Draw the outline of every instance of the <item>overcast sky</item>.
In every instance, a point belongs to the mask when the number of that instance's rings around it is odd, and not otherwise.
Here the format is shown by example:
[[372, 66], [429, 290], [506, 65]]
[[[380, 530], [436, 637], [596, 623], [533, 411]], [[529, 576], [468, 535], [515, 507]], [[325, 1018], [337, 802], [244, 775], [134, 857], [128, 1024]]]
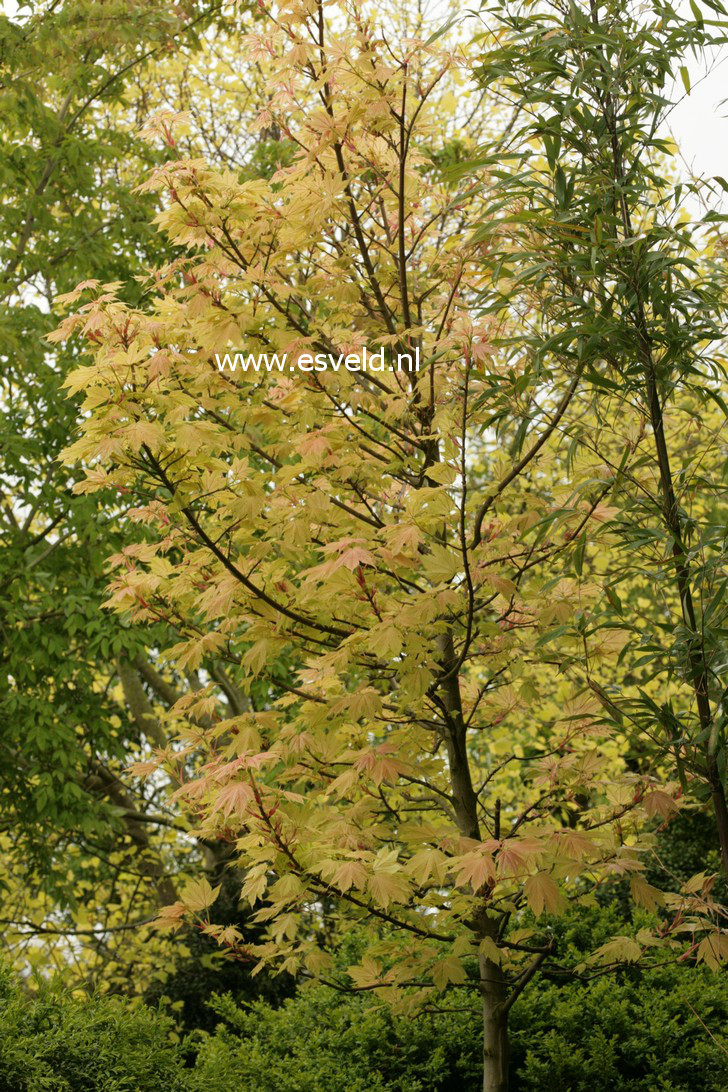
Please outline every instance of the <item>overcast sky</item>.
[[683, 157], [696, 174], [728, 176], [728, 103], [721, 102], [728, 97], [728, 50], [724, 48], [707, 60], [696, 61], [688, 56], [685, 63], [690, 75], [691, 91], [676, 107], [668, 120], [668, 126], [680, 148]]

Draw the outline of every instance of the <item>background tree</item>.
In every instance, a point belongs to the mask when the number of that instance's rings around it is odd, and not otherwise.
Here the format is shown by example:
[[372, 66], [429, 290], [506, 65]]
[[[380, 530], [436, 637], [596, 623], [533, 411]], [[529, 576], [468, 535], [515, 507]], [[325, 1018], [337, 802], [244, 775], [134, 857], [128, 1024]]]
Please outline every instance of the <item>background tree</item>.
[[[246, 12], [224, 20], [216, 4], [189, 4], [168, 12], [157, 4], [44, 3], [1, 20], [0, 125], [3, 145], [0, 212], [2, 444], [0, 527], [0, 622], [2, 633], [0, 784], [2, 789], [3, 945], [18, 967], [53, 967], [90, 987], [159, 993], [179, 961], [179, 983], [167, 982], [173, 997], [186, 1000], [185, 1018], [200, 1009], [185, 978], [185, 945], [171, 947], [144, 927], [158, 906], [174, 898], [178, 876], [193, 861], [216, 877], [228, 847], [198, 844], [188, 833], [183, 810], [168, 802], [166, 783], [145, 787], [124, 769], [167, 740], [166, 709], [199, 681], [170, 670], [157, 659], [165, 627], [140, 632], [103, 611], [106, 556], [120, 546], [118, 528], [124, 501], [118, 494], [91, 499], [71, 495], [75, 476], [60, 465], [57, 456], [72, 434], [78, 406], [65, 400], [61, 386], [76, 357], [72, 347], [51, 350], [42, 336], [54, 327], [51, 300], [87, 273], [108, 280], [127, 279], [160, 257], [159, 239], [149, 223], [157, 203], [133, 189], [160, 154], [139, 137], [138, 127], [148, 110], [188, 100], [190, 83], [220, 83], [210, 148], [223, 141], [249, 170], [258, 171], [259, 137], [230, 139], [242, 105], [255, 95], [255, 78], [249, 79], [244, 96], [226, 88], [234, 62], [228, 36]], [[193, 934], [188, 941], [200, 959], [211, 960], [211, 943]], [[237, 990], [263, 990], [237, 965]], [[221, 669], [216, 673], [234, 710], [239, 696]], [[205, 106], [198, 106], [202, 146], [208, 138]], [[138, 301], [141, 289], [132, 281], [124, 287], [125, 299]]]
[[[483, 17], [490, 26], [481, 79], [515, 106], [522, 121], [512, 138], [516, 169], [502, 173], [495, 192], [508, 209], [508, 229], [519, 242], [507, 260], [517, 272], [520, 292], [541, 302], [531, 341], [562, 361], [585, 360], [584, 381], [593, 394], [595, 418], [569, 432], [573, 446], [590, 449], [590, 473], [602, 479], [613, 505], [613, 543], [605, 563], [593, 559], [606, 595], [585, 632], [612, 625], [624, 633], [619, 671], [608, 688], [599, 685], [587, 655], [576, 665], [610, 717], [645, 751], [680, 779], [683, 791], [699, 801], [710, 799], [724, 872], [728, 872], [728, 823], [724, 700], [726, 663], [725, 472], [724, 332], [726, 299], [724, 216], [719, 207], [724, 179], [681, 181], [670, 163], [675, 148], [664, 136], [663, 123], [672, 106], [671, 81], [679, 79], [691, 91], [683, 56], [726, 41], [722, 4], [691, 5], [692, 19], [658, 3], [650, 10], [595, 0], [588, 5], [551, 4], [534, 12], [519, 4], [498, 6]], [[615, 449], [613, 420], [624, 421], [624, 447]], [[575, 556], [580, 567], [593, 556], [584, 537]], [[476, 237], [489, 238], [495, 224], [486, 220]]]

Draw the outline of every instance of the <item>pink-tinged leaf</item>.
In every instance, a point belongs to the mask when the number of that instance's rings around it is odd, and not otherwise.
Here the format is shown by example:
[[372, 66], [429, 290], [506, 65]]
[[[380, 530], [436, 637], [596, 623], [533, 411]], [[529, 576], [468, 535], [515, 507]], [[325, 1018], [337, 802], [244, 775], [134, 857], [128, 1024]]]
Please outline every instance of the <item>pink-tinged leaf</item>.
[[157, 923], [162, 924], [174, 922], [182, 918], [187, 912], [187, 906], [178, 900], [177, 902], [161, 907], [158, 912]]
[[225, 818], [229, 818], [234, 815], [240, 817], [246, 814], [251, 803], [254, 799], [254, 794], [251, 786], [246, 782], [232, 782], [220, 790], [217, 795], [210, 814], [215, 815], [220, 811]]
[[594, 854], [594, 844], [588, 836], [576, 830], [565, 830], [555, 833], [554, 838], [558, 851], [573, 860], [582, 860]]
[[673, 797], [662, 791], [658, 790], [654, 790], [646, 794], [644, 798], [643, 805], [647, 814], [652, 817], [657, 816], [667, 818], [674, 814], [680, 809], [680, 805]]
[[511, 875], [516, 876], [520, 874], [542, 854], [543, 848], [540, 842], [534, 839], [524, 838], [520, 839], [508, 839], [504, 841], [497, 857], [499, 875]]
[[491, 854], [477, 850], [458, 858], [452, 865], [456, 870], [456, 882], [458, 886], [470, 885], [475, 893], [484, 885], [495, 881], [496, 873], [495, 862]]

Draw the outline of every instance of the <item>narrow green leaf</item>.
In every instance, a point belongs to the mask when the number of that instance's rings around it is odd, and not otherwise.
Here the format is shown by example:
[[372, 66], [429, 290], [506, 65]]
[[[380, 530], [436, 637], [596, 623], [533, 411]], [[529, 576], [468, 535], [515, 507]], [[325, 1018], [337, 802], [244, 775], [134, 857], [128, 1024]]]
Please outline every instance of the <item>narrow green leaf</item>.
[[452, 17], [428, 38], [424, 45], [426, 47], [431, 45], [441, 37], [458, 21], [460, 17], [458, 14]]

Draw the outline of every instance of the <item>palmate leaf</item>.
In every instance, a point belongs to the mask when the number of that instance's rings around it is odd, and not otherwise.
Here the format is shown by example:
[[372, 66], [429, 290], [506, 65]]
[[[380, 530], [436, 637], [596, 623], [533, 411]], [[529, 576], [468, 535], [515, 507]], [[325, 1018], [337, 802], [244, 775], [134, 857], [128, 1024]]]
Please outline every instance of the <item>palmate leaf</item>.
[[607, 963], [614, 961], [618, 962], [635, 963], [641, 958], [642, 950], [640, 945], [635, 939], [624, 936], [620, 936], [613, 939], [600, 947], [595, 954], [596, 961]]
[[441, 992], [445, 990], [447, 986], [451, 984], [456, 985], [467, 982], [467, 973], [462, 964], [461, 960], [454, 956], [449, 956], [436, 962], [432, 969], [432, 978], [436, 989]]
[[379, 872], [370, 876], [367, 882], [367, 888], [375, 904], [386, 910], [393, 902], [400, 903], [408, 903], [411, 891], [410, 884], [405, 876], [401, 874]]
[[539, 872], [525, 880], [525, 892], [529, 906], [537, 917], [545, 911], [551, 914], [556, 914], [565, 907], [565, 899], [553, 877], [545, 872]]
[[198, 912], [207, 909], [213, 905], [221, 889], [219, 885], [214, 889], [206, 878], [202, 877], [198, 879], [189, 881], [185, 886], [181, 894], [181, 901], [187, 909], [193, 912]]

